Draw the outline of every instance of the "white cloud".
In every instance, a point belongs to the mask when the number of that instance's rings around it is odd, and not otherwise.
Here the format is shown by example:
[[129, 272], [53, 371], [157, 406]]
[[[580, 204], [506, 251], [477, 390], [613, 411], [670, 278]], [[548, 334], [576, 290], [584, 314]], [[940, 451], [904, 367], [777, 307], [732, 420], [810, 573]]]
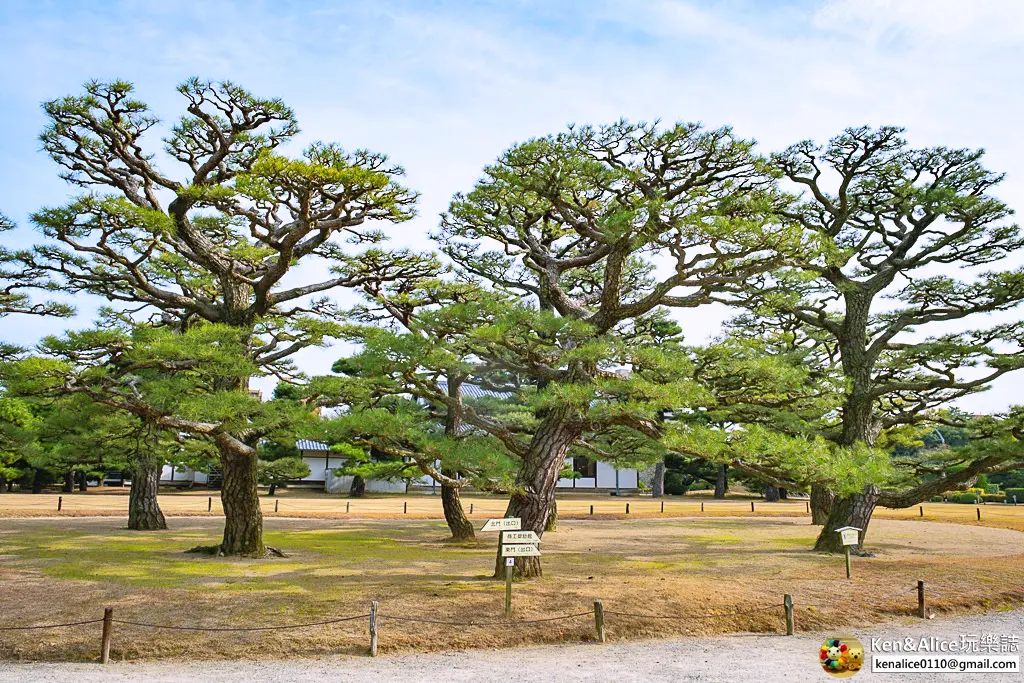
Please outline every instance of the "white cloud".
[[944, 46], [986, 46], [1019, 45], [1024, 37], [1024, 4], [1016, 0], [830, 0], [814, 14], [813, 24], [816, 28], [849, 34], [867, 43], [891, 42], [918, 45], [940, 43]]

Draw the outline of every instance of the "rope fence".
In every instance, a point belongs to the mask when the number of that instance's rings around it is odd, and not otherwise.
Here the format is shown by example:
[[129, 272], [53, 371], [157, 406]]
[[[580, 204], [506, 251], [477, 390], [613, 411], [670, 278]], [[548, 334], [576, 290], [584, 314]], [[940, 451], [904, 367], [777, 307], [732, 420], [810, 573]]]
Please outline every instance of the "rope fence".
[[743, 616], [771, 611], [779, 609], [777, 605], [773, 605], [765, 607], [745, 611], [726, 613], [712, 613], [701, 615], [664, 615], [646, 614], [608, 610], [603, 611], [607, 615], [611, 615], [645, 619], [672, 620], [701, 620], [713, 618], [719, 618]]
[[593, 612], [581, 612], [574, 614], [528, 620], [505, 620], [483, 621], [453, 621], [408, 617], [402, 617], [383, 614], [379, 614], [377, 618], [400, 622], [423, 623], [454, 626], [468, 627], [491, 626], [518, 626], [548, 622], [574, 619], [586, 616], [591, 616]]
[[0, 631], [12, 631], [35, 630], [61, 628], [77, 626], [102, 622], [104, 619], [93, 619], [83, 621], [54, 624], [15, 627], [11, 626], [5, 627], [0, 627]]
[[[456, 628], [500, 627], [507, 628], [593, 617], [597, 642], [606, 643], [605, 617], [646, 620], [699, 621], [750, 616], [778, 611], [785, 619], [786, 635], [793, 635], [796, 629], [795, 613], [797, 605], [790, 594], [785, 594], [781, 603], [731, 612], [711, 612], [703, 614], [679, 614], [675, 615], [612, 610], [605, 610], [601, 600], [594, 601], [592, 610], [541, 618], [517, 620], [452, 620], [405, 616], [381, 612], [376, 601], [372, 602], [368, 613], [294, 624], [240, 627], [222, 626], [187, 626], [154, 623], [113, 618], [113, 607], [106, 607], [102, 618], [63, 623], [25, 626], [0, 626], [0, 632], [69, 628], [99, 623], [103, 624], [99, 659], [104, 665], [108, 662], [115, 624], [124, 627], [200, 632], [253, 632], [295, 630], [363, 620], [369, 620], [369, 655], [377, 655], [380, 622], [388, 622], [437, 625]], [[830, 601], [823, 605], [799, 603], [799, 607], [805, 609], [843, 608], [853, 606], [865, 608], [886, 606], [896, 599], [917, 593], [915, 615], [923, 619], [927, 617], [925, 581], [918, 581], [916, 586], [870, 600]], [[956, 592], [954, 586], [933, 583], [926, 594], [931, 597], [970, 597]], [[948, 593], [935, 590], [937, 586], [952, 591]]]
[[145, 628], [188, 631], [231, 632], [244, 632], [301, 629], [368, 618], [371, 614], [367, 613], [358, 615], [308, 623], [278, 626], [252, 627], [193, 627], [156, 624], [115, 619], [111, 619], [112, 623]]

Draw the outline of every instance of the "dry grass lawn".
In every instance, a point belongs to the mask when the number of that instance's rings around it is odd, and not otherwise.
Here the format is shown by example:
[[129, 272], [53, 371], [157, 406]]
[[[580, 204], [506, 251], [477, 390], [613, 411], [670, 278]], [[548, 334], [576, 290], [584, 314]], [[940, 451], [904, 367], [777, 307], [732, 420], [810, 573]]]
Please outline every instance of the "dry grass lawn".
[[[299, 519], [268, 515], [266, 541], [290, 554], [284, 559], [246, 560], [186, 555], [184, 549], [217, 541], [221, 522], [213, 517], [174, 517], [168, 532], [129, 532], [120, 519], [104, 517], [9, 519], [0, 520], [0, 626], [41, 624], [99, 618], [105, 605], [114, 607], [116, 619], [172, 625], [214, 627], [286, 625], [367, 613], [371, 599], [381, 602], [381, 652], [500, 646], [593, 639], [593, 617], [526, 625], [451, 626], [389, 619], [387, 615], [453, 621], [502, 619], [503, 585], [489, 579], [496, 537], [487, 533], [471, 544], [448, 544], [444, 522], [422, 519], [370, 519], [369, 508], [346, 519]], [[1007, 529], [880, 518], [872, 524], [870, 541], [876, 557], [855, 559], [853, 581], [845, 580], [842, 559], [808, 551], [817, 530], [805, 517], [729, 517], [726, 513], [660, 519], [659, 503], [634, 500], [629, 519], [610, 507], [595, 519], [565, 519], [589, 512], [590, 501], [560, 500], [563, 519], [557, 532], [544, 535], [544, 578], [515, 585], [514, 620], [589, 612], [595, 599], [604, 600], [609, 639], [738, 632], [780, 632], [783, 628], [782, 595], [794, 595], [798, 630], [912, 618], [917, 579], [927, 581], [930, 610], [939, 614], [1019, 606], [1024, 600], [1024, 534]], [[333, 653], [364, 654], [368, 641], [366, 620], [296, 630], [242, 632], [163, 631], [115, 624], [113, 659], [173, 658], [262, 658]], [[58, 630], [0, 631], [0, 659], [90, 660], [99, 652], [99, 623]], [[375, 514], [402, 517], [399, 498], [355, 501], [352, 505], [381, 505]], [[311, 515], [326, 514], [315, 506], [338, 506], [339, 499], [303, 501]], [[502, 501], [476, 501], [477, 513], [499, 514]], [[207, 499], [181, 495], [181, 510]], [[687, 617], [682, 619], [643, 619], [637, 613]], [[65, 496], [76, 503], [115, 496]], [[409, 518], [430, 515], [410, 502]], [[172, 511], [178, 498], [165, 496], [164, 506]], [[624, 500], [594, 503], [622, 508]], [[439, 505], [436, 501], [412, 499], [422, 505]]]

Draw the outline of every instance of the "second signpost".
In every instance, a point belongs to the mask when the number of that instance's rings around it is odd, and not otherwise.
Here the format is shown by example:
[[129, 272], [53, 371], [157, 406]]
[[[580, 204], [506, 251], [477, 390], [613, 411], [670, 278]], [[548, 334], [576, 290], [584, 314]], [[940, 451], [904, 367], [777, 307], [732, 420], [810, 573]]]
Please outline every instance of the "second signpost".
[[537, 557], [541, 555], [539, 548], [540, 539], [533, 530], [521, 531], [521, 518], [505, 518], [489, 519], [480, 531], [499, 531], [499, 543], [505, 566], [505, 618], [511, 618], [511, 596], [515, 557]]

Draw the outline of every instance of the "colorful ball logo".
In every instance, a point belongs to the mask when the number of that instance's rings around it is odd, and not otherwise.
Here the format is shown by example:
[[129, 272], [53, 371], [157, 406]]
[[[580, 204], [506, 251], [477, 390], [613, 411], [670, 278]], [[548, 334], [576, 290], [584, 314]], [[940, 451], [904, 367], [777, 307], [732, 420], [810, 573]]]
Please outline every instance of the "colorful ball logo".
[[863, 666], [865, 657], [863, 646], [859, 640], [847, 635], [840, 635], [825, 639], [819, 651], [819, 662], [825, 672], [834, 677], [843, 678], [855, 675]]

